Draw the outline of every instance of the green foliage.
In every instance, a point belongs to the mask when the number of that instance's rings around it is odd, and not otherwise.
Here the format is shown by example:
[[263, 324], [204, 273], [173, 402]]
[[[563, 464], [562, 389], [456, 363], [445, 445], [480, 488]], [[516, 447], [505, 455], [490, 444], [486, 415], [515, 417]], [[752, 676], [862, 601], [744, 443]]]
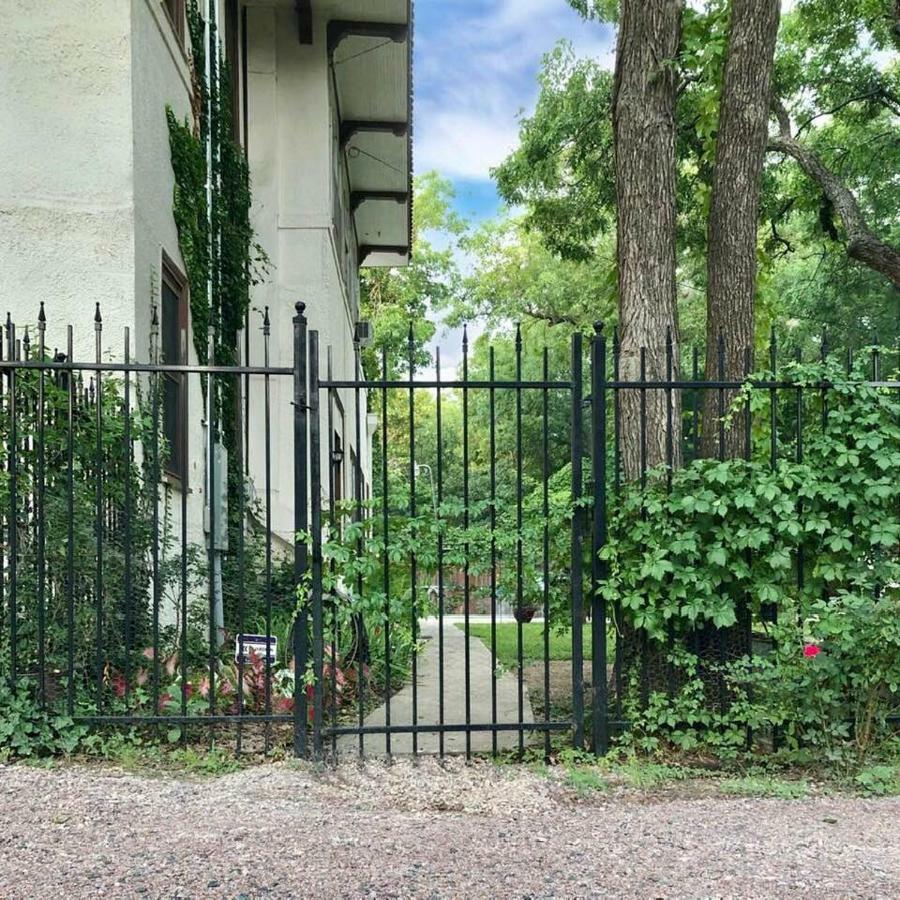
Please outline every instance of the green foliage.
[[63, 754], [70, 755], [76, 751], [88, 730], [85, 726], [76, 725], [70, 717], [57, 714], [40, 706], [36, 699], [35, 685], [22, 679], [13, 689], [5, 678], [0, 681], [0, 761], [20, 759], [32, 759]]
[[[853, 742], [862, 758], [884, 733], [886, 718], [900, 706], [900, 489], [895, 474], [900, 463], [900, 404], [895, 392], [866, 384], [862, 362], [849, 377], [832, 361], [790, 369], [797, 384], [828, 384], [825, 427], [805, 435], [802, 463], [789, 443], [781, 445], [781, 457], [773, 467], [768, 460], [698, 461], [672, 475], [670, 491], [661, 472], [651, 476], [646, 490], [628, 488], [617, 507], [602, 557], [609, 569], [602, 593], [623, 610], [618, 627], [645, 630], [660, 649], [672, 635], [675, 647], [662, 653], [677, 672], [678, 689], [673, 698], [654, 690], [645, 708], [636, 710], [632, 739], [651, 750], [662, 733], [684, 750], [704, 741], [723, 753], [737, 753], [750, 732], [776, 728], [790, 746], [816, 747], [826, 755], [839, 755]], [[694, 635], [708, 627], [729, 628], [749, 618], [763, 623], [775, 648], [764, 656], [711, 664], [686, 651]], [[719, 679], [727, 686], [727, 707], [716, 702]], [[820, 398], [807, 413], [821, 419]], [[756, 404], [751, 388], [744, 401]]]
[[[231, 72], [220, 52], [216, 57], [212, 84], [206, 83], [204, 24], [196, 0], [189, 0], [187, 12], [191, 49], [191, 64], [195, 95], [195, 123], [179, 123], [171, 109], [167, 109], [172, 164], [175, 177], [173, 211], [190, 286], [191, 321], [195, 352], [201, 364], [207, 361], [209, 327], [216, 326], [215, 364], [228, 365], [235, 361], [237, 335], [244, 326], [250, 300], [250, 289], [263, 274], [268, 261], [263, 250], [256, 242], [250, 220], [251, 196], [248, 162], [233, 137]], [[212, 234], [207, 189], [209, 156], [212, 160]], [[215, 42], [215, 21], [211, 25]]]
[[[897, 124], [900, 70], [895, 62], [900, 32], [891, 0], [805, 0], [783, 15], [775, 63], [775, 93], [790, 111], [795, 133], [853, 193], [873, 232], [896, 246], [898, 242], [898, 158]], [[569, 45], [560, 44], [544, 58], [535, 110], [520, 120], [520, 144], [494, 172], [500, 196], [524, 210], [523, 224], [554, 256], [596, 263], [598, 285], [604, 296], [615, 297], [615, 266], [610, 237], [616, 218], [612, 142], [612, 76], [596, 59], [578, 59]], [[771, 322], [788, 326], [790, 351], [818, 352], [822, 326], [828, 326], [831, 346], [843, 349], [872, 342], [874, 333], [890, 345], [900, 333], [896, 291], [883, 277], [849, 258], [844, 228], [818, 188], [791, 159], [772, 153], [767, 158], [761, 195], [757, 332], [760, 346]], [[677, 162], [679, 328], [684, 345], [696, 340], [705, 329], [707, 223], [731, 4], [720, 0], [685, 7], [680, 52], [673, 62], [680, 80], [676, 112]], [[535, 290], [501, 308], [510, 319], [554, 314], [561, 308], [551, 291], [546, 305]], [[618, 3], [569, 0], [584, 17], [614, 22]], [[610, 318], [599, 304], [597, 317]]]
[[720, 786], [721, 791], [728, 794], [746, 797], [768, 797], [785, 800], [803, 799], [809, 795], [809, 786], [807, 782], [800, 780], [796, 781], [760, 776], [746, 776], [741, 778], [729, 779], [722, 782]]
[[[396, 269], [370, 268], [361, 271], [361, 318], [374, 324], [374, 343], [363, 351], [363, 367], [368, 374], [380, 373], [386, 352], [389, 377], [408, 371], [411, 357], [416, 368], [422, 369], [431, 362], [426, 347], [436, 333], [434, 321], [428, 316], [456, 303], [462, 292], [462, 279], [456, 263], [455, 251], [466, 228], [465, 223], [452, 211], [453, 191], [451, 183], [432, 171], [416, 178], [414, 188], [414, 241], [412, 257], [408, 267]], [[411, 328], [413, 340], [411, 355], [409, 340]]]
[[855, 784], [863, 793], [876, 796], [900, 796], [900, 767], [889, 765], [874, 765], [863, 768], [859, 771], [854, 780]]
[[493, 172], [501, 198], [513, 205], [527, 204], [526, 227], [538, 231], [551, 251], [569, 259], [583, 261], [591, 258], [595, 250], [598, 234], [608, 231], [614, 219], [615, 187], [613, 166], [611, 110], [612, 74], [593, 59], [577, 60], [571, 45], [563, 42], [545, 56], [539, 80], [540, 94], [534, 114], [520, 121], [520, 146]]
[[[152, 426], [146, 395], [133, 383], [129, 410], [126, 414], [122, 380], [105, 374], [98, 390], [92, 378], [87, 384], [75, 374], [73, 428], [68, 425], [69, 378], [20, 369], [16, 375], [15, 446], [12, 442], [13, 424], [9, 402], [0, 409], [0, 506], [7, 512], [16, 505], [16, 586], [15, 599], [17, 674], [38, 672], [39, 644], [43, 643], [47, 693], [62, 689], [68, 662], [70, 598], [71, 602], [73, 662], [78, 672], [94, 672], [97, 656], [124, 665], [126, 624], [132, 649], [138, 649], [149, 630], [151, 510], [157, 496], [148, 453], [141, 464], [126, 453], [125, 428], [128, 423], [131, 442], [151, 446]], [[11, 627], [0, 632], [0, 675], [8, 675], [12, 660]], [[9, 623], [12, 616], [8, 549], [2, 621]], [[96, 553], [99, 529], [103, 552], [102, 593], [98, 596]], [[129, 505], [130, 534], [126, 545], [124, 510]], [[44, 568], [43, 592], [37, 575], [40, 555]], [[15, 498], [9, 451], [15, 452]], [[43, 384], [43, 428], [38, 399]], [[71, 532], [72, 585], [68, 581]], [[33, 347], [29, 357], [36, 360], [39, 348]], [[97, 608], [101, 608], [98, 646]], [[43, 463], [43, 493], [38, 491]], [[130, 569], [126, 569], [126, 552], [130, 551]], [[69, 439], [72, 458], [70, 485]], [[160, 454], [165, 454], [164, 441], [160, 441]], [[97, 403], [102, 413], [98, 428]], [[123, 527], [108, 527], [113, 520]], [[130, 592], [125, 589], [130, 575]]]

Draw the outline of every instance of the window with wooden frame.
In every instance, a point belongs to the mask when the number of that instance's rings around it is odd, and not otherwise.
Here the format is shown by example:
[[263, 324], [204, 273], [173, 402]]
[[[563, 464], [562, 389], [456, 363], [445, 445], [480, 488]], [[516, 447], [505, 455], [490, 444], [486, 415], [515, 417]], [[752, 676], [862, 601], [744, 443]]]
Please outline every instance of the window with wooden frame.
[[180, 43], [183, 45], [185, 40], [185, 29], [186, 21], [185, 0], [162, 0], [163, 6], [169, 18], [175, 33]]
[[[181, 482], [182, 488], [186, 487], [187, 461], [187, 379], [186, 373], [175, 373], [165, 372], [161, 377], [162, 431], [166, 446], [163, 468], [166, 474]], [[181, 274], [168, 257], [164, 255], [162, 264], [161, 315], [161, 363], [172, 365], [184, 365], [187, 361], [188, 302], [186, 278]]]

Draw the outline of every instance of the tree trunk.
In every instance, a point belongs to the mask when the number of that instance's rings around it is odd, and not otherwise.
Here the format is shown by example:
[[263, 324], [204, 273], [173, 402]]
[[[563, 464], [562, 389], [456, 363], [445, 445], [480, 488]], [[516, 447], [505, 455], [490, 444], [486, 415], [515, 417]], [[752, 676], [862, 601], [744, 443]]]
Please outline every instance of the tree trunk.
[[[641, 352], [644, 347], [646, 379], [651, 381], [665, 379], [667, 366], [667, 331], [672, 335], [673, 372], [677, 372], [676, 271], [676, 71], [674, 62], [680, 45], [683, 0], [621, 0], [612, 109], [616, 174], [617, 218], [617, 248], [620, 328], [620, 378], [637, 381], [641, 375]], [[650, 467], [666, 462], [670, 454], [673, 466], [680, 463], [680, 406], [677, 392], [671, 392], [673, 433], [668, 435], [669, 410], [666, 391], [649, 389], [644, 392], [629, 390], [621, 392], [622, 461], [625, 478], [638, 478], [643, 466]]]
[[[705, 371], [707, 380], [742, 380], [747, 367], [753, 365], [759, 200], [767, 140], [774, 54], [780, 11], [780, 0], [733, 0], [720, 108], [708, 232], [707, 346]], [[703, 402], [702, 452], [706, 456], [738, 457], [746, 453], [744, 430], [738, 421], [723, 429], [724, 446], [719, 448], [719, 391], [707, 390]], [[727, 391], [722, 398], [725, 413], [737, 391]]]
[[792, 136], [788, 113], [780, 101], [775, 101], [773, 105], [778, 120], [780, 135], [768, 139], [768, 149], [790, 155], [820, 188], [839, 216], [847, 235], [848, 241], [847, 254], [890, 280], [896, 289], [900, 289], [900, 250], [882, 240], [869, 228], [854, 195], [822, 161], [815, 152], [805, 146]]

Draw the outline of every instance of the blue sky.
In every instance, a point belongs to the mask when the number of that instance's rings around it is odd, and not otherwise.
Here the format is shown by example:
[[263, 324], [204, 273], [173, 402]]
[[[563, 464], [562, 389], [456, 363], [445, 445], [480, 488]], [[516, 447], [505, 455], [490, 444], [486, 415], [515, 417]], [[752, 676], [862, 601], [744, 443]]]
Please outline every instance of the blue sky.
[[415, 170], [420, 173], [435, 169], [451, 179], [456, 187], [458, 212], [476, 220], [492, 215], [500, 205], [488, 172], [516, 146], [520, 111], [532, 112], [537, 94], [536, 79], [542, 56], [562, 38], [570, 40], [580, 55], [592, 55], [612, 65], [613, 34], [609, 26], [583, 22], [564, 0], [416, 0], [415, 91]]

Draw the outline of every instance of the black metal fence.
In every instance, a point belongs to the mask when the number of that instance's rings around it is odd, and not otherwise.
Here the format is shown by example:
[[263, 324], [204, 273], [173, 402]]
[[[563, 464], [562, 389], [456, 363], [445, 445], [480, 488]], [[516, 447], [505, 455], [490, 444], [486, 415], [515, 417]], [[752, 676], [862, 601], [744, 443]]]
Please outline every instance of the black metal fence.
[[[206, 731], [242, 752], [289, 742], [297, 755], [524, 751], [534, 740], [549, 754], [554, 733], [604, 753], [613, 734], [627, 726], [629, 690], [646, 706], [652, 691], [675, 693], [680, 685], [670, 653], [681, 640], [719, 664], [719, 704], [728, 705], [720, 668], [730, 656], [753, 654], [755, 636], [778, 612], [773, 604], [743, 603], [737, 625], [653, 636], [604, 590], [612, 578], [604, 550], [628, 492], [661, 482], [670, 491], [674, 472], [702, 455], [752, 458], [765, 443], [771, 468], [787, 454], [802, 462], [806, 430], [826, 426], [833, 383], [782, 378], [772, 340], [768, 377], [752, 377], [749, 350], [741, 378], [726, 377], [726, 349], [720, 342], [718, 378], [701, 376], [698, 352], [686, 355], [692, 377], [679, 375], [684, 356], [668, 337], [659, 348], [628, 350], [598, 328], [587, 349], [577, 333], [566, 353], [527, 346], [520, 331], [504, 348], [471, 348], [465, 337], [456, 377], [444, 378], [438, 353], [433, 371], [420, 370], [413, 341], [403, 361], [381, 356], [378, 375], [365, 377], [356, 346], [351, 371], [337, 371], [330, 348], [323, 365], [318, 337], [297, 305], [291, 367], [270, 365], [268, 313], [262, 327], [262, 360], [215, 366], [162, 359], [155, 338], [146, 363], [134, 362], [127, 329], [120, 363], [108, 360], [98, 308], [92, 361], [75, 360], [71, 325], [63, 352], [49, 347], [42, 308], [33, 340], [7, 319], [0, 402], [3, 460], [0, 484], [2, 607], [0, 664], [13, 687], [34, 692], [37, 702], [89, 724], [164, 727], [174, 742]], [[900, 387], [882, 378], [882, 356], [873, 350], [867, 384], [875, 391]], [[727, 417], [735, 394], [748, 387], [768, 405], [748, 403]], [[813, 563], [801, 554], [792, 563], [800, 588]], [[590, 366], [589, 393], [582, 382], [585, 362]], [[716, 435], [704, 435], [703, 422], [715, 422]]]

